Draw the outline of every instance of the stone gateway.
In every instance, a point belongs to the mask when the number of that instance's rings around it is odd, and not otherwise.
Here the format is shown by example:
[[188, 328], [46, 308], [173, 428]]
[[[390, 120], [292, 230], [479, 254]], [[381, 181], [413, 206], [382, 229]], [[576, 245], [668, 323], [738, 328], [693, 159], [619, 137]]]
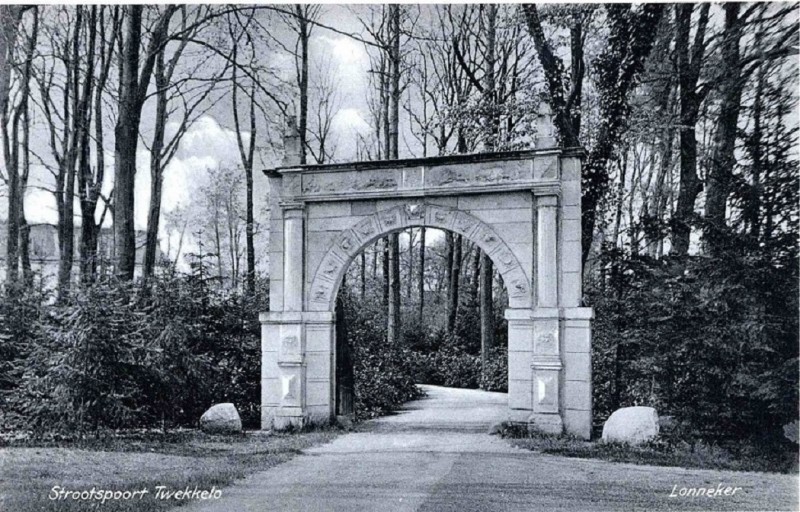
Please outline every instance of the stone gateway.
[[543, 148], [527, 151], [326, 165], [299, 165], [298, 137], [293, 133], [287, 137], [284, 166], [266, 172], [270, 182], [270, 311], [262, 314], [262, 429], [329, 421], [336, 412], [335, 301], [346, 268], [361, 250], [379, 238], [406, 228], [424, 226], [452, 231], [477, 244], [491, 258], [508, 290], [508, 421], [526, 422], [544, 431], [589, 438], [591, 429], [591, 308], [580, 307], [582, 293], [581, 276], [581, 149]]

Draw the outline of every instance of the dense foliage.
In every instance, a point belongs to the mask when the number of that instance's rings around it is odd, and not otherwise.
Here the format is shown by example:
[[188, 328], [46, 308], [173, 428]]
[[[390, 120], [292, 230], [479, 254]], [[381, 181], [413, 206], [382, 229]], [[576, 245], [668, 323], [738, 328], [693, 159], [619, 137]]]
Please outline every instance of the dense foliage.
[[370, 418], [390, 412], [406, 401], [419, 397], [421, 391], [416, 387], [411, 365], [411, 352], [407, 347], [388, 344], [386, 336], [386, 313], [379, 301], [356, 298], [345, 287], [342, 291], [344, 321], [347, 326], [347, 341], [352, 351], [353, 370], [354, 376], [355, 414], [357, 418]]
[[601, 422], [619, 406], [648, 405], [656, 407], [661, 415], [674, 415], [684, 436], [711, 440], [750, 439], [756, 441], [780, 441], [783, 437], [783, 426], [798, 417], [798, 346], [797, 339], [798, 283], [796, 250], [782, 256], [763, 248], [748, 250], [744, 241], [720, 257], [665, 258], [658, 260], [611, 251], [604, 253], [607, 275], [588, 292], [596, 311], [593, 350], [595, 420]]
[[40, 433], [51, 431], [86, 432], [120, 428], [194, 426], [203, 411], [215, 402], [233, 402], [239, 410], [245, 425], [256, 426], [259, 418], [260, 375], [258, 311], [264, 307], [263, 299], [219, 289], [200, 273], [189, 276], [172, 276], [151, 280], [146, 287], [108, 281], [97, 282], [62, 303], [48, 305], [28, 296], [5, 302], [5, 329], [13, 330], [27, 324], [27, 336], [15, 337], [14, 350], [3, 353], [3, 429], [15, 428]]

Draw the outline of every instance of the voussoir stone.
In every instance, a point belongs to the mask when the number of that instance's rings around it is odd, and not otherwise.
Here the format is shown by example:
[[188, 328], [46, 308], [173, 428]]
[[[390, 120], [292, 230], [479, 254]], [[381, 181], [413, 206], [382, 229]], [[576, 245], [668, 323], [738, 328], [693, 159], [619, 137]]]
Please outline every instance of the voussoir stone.
[[241, 433], [242, 429], [242, 425], [240, 417], [236, 408], [232, 403], [221, 403], [213, 406], [206, 411], [200, 418], [200, 427], [205, 433], [220, 434], [230, 434]]
[[636, 406], [623, 408], [615, 410], [603, 426], [602, 440], [608, 442], [622, 442], [632, 444], [638, 444], [646, 442], [656, 437], [659, 432], [659, 418], [655, 409], [651, 407]]

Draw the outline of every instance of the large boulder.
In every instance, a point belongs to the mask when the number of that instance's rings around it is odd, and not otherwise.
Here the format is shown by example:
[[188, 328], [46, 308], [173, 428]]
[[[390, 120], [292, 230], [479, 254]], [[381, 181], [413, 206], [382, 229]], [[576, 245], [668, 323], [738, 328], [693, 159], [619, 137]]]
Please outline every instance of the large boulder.
[[615, 411], [604, 424], [602, 436], [602, 440], [608, 442], [622, 442], [632, 444], [639, 444], [651, 440], [659, 434], [659, 418], [655, 408], [638, 406], [622, 408]]
[[200, 419], [200, 427], [204, 432], [214, 434], [234, 434], [242, 432], [242, 425], [240, 417], [236, 408], [232, 403], [221, 403], [213, 406], [206, 411]]

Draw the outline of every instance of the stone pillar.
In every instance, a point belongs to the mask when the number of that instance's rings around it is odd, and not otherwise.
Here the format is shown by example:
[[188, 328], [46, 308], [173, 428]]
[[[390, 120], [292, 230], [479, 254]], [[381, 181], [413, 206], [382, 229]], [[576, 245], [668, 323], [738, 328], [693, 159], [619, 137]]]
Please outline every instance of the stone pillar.
[[[291, 425], [302, 426], [308, 419], [307, 401], [306, 320], [304, 316], [304, 272], [305, 250], [304, 245], [305, 217], [304, 204], [296, 200], [300, 193], [301, 169], [283, 169], [270, 175], [270, 204], [271, 208], [270, 239], [270, 311], [259, 316], [262, 326], [262, 429], [281, 429]], [[289, 118], [285, 134], [283, 166], [288, 167], [299, 165], [299, 137], [294, 119]]]
[[533, 348], [533, 324], [530, 308], [518, 309], [505, 309], [505, 317], [508, 323], [508, 395], [509, 421], [522, 423], [528, 421], [533, 411], [533, 375], [531, 371]]
[[283, 311], [303, 311], [303, 297], [304, 281], [303, 277], [304, 267], [304, 207], [302, 203], [290, 202], [282, 204], [284, 221], [283, 236], [283, 284], [284, 288], [283, 299]]
[[593, 308], [581, 307], [582, 292], [581, 271], [581, 209], [580, 154], [566, 154], [561, 156], [561, 213], [559, 242], [560, 246], [560, 291], [559, 302], [561, 315], [560, 330], [562, 337], [562, 355], [564, 366], [562, 413], [565, 431], [570, 434], [586, 439], [590, 439], [592, 423], [591, 321], [593, 314]]
[[531, 359], [532, 379], [532, 413], [529, 419], [532, 427], [545, 432], [559, 434], [563, 431], [560, 397], [562, 363], [560, 349], [558, 297], [558, 196], [553, 193], [536, 196], [536, 238], [534, 263], [535, 267], [535, 306], [532, 312], [533, 326], [533, 350]]
[[557, 225], [558, 201], [555, 195], [536, 196], [536, 256], [535, 260], [536, 270], [535, 282], [536, 286], [536, 306], [548, 308], [556, 307], [558, 303], [557, 248]]

